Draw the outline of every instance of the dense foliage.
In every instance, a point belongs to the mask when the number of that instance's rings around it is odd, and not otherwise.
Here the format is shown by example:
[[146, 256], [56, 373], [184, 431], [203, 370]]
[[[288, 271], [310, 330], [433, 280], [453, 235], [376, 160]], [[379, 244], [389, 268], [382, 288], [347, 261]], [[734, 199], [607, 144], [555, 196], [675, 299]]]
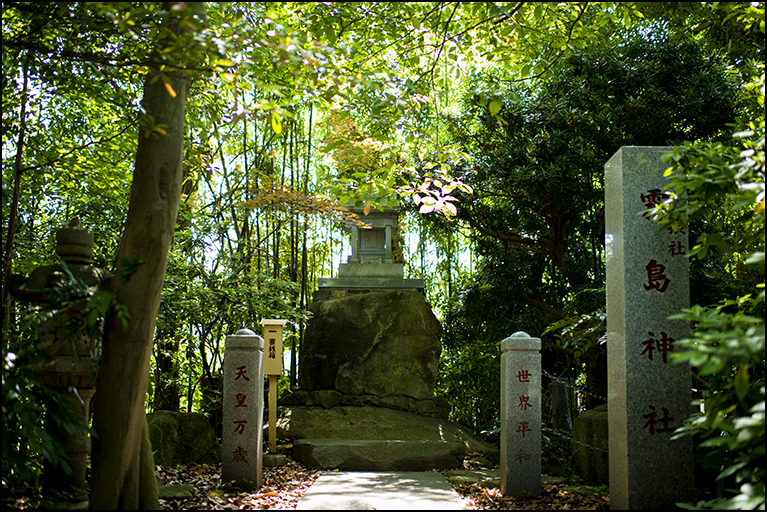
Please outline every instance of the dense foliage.
[[[677, 435], [694, 435], [699, 452], [699, 461], [703, 469], [711, 471], [717, 476], [711, 492], [716, 498], [698, 503], [697, 508], [753, 509], [764, 508], [765, 402], [765, 314], [764, 275], [765, 253], [764, 116], [749, 125], [751, 130], [740, 132], [737, 147], [718, 144], [686, 144], [675, 149], [668, 159], [673, 164], [668, 172], [679, 172], [672, 178], [668, 202], [655, 209], [660, 225], [689, 229], [697, 222], [705, 221], [706, 229], [697, 236], [696, 244], [687, 254], [699, 260], [708, 260], [716, 273], [722, 274], [741, 286], [720, 287], [719, 304], [697, 305], [673, 317], [691, 321], [696, 326], [691, 338], [679, 343], [689, 350], [673, 355], [677, 362], [689, 361], [695, 370], [700, 389], [698, 396], [701, 412], [694, 414]], [[765, 82], [763, 73], [757, 84]]]
[[[735, 90], [721, 59], [705, 56], [699, 46], [689, 42], [669, 40], [663, 32], [649, 31], [649, 35], [627, 34], [625, 41], [589, 49], [560, 62], [544, 82], [493, 91], [492, 97], [501, 104], [495, 116], [482, 104], [494, 84], [506, 83], [499, 73], [469, 78], [462, 115], [449, 118], [450, 130], [472, 157], [472, 164], [464, 167], [460, 178], [474, 188], [474, 194], [461, 200], [457, 218], [473, 228], [472, 235], [480, 262], [469, 285], [447, 315], [445, 347], [465, 351], [465, 343], [487, 344], [486, 351], [497, 354], [499, 341], [517, 330], [540, 335], [556, 320], [545, 339], [550, 347], [545, 369], [562, 377], [586, 364], [586, 383], [591, 393], [607, 396], [603, 346], [598, 342], [604, 330], [604, 163], [623, 145], [670, 145], [686, 140], [729, 138], [728, 123], [735, 121]], [[499, 396], [492, 387], [482, 390], [471, 387], [478, 396]], [[446, 379], [454, 378], [451, 365], [447, 365]], [[489, 367], [482, 374], [488, 376], [498, 369]]]

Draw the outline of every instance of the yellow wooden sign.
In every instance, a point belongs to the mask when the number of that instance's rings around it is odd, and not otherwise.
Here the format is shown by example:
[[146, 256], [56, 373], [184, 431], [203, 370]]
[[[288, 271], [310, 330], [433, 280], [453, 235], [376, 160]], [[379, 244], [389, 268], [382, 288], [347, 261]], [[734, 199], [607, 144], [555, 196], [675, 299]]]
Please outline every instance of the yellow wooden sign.
[[287, 320], [275, 319], [262, 319], [264, 344], [264, 375], [281, 375], [282, 371], [283, 333], [283, 327], [287, 322]]

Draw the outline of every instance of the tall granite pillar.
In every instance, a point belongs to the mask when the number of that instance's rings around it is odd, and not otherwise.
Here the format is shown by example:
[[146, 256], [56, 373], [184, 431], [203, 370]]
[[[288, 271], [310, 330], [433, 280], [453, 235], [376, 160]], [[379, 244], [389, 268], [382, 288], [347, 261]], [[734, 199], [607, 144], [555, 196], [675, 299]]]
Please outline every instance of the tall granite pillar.
[[541, 339], [530, 337], [526, 332], [518, 332], [502, 341], [501, 354], [501, 469], [500, 489], [503, 495], [514, 497], [541, 496], [541, 369]]
[[224, 402], [222, 436], [222, 482], [227, 483], [234, 481], [236, 486], [248, 490], [256, 490], [262, 486], [264, 376], [264, 339], [248, 329], [241, 329], [234, 335], [227, 336], [224, 360]]
[[662, 175], [669, 166], [660, 159], [671, 148], [659, 147], [623, 147], [605, 164], [606, 257], [607, 275], [608, 393], [610, 500], [612, 509], [647, 509], [662, 508], [687, 499], [693, 486], [692, 438], [688, 436], [671, 441], [674, 430], [682, 425], [691, 412], [691, 373], [688, 364], [672, 364], [670, 356], [678, 350], [674, 341], [689, 337], [689, 323], [666, 318], [689, 307], [689, 263], [685, 255], [688, 245], [688, 233], [663, 231], [643, 213], [666, 198], [662, 187], [670, 180]]

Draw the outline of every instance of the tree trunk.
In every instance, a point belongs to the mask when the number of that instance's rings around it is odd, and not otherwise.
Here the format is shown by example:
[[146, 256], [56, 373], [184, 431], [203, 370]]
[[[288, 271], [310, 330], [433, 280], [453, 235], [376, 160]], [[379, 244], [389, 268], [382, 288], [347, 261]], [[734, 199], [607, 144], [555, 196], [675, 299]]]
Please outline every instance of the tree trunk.
[[10, 331], [11, 319], [12, 299], [10, 293], [10, 280], [12, 273], [12, 261], [14, 240], [18, 219], [18, 210], [20, 198], [20, 184], [22, 176], [22, 164], [26, 130], [26, 109], [28, 98], [28, 77], [29, 69], [33, 54], [29, 50], [25, 57], [22, 72], [23, 85], [20, 108], [18, 136], [16, 143], [16, 153], [13, 172], [14, 182], [6, 236], [5, 252], [3, 259], [2, 315], [2, 333], [3, 355], [7, 350], [5, 333]]
[[167, 410], [177, 412], [180, 410], [180, 399], [178, 385], [179, 375], [178, 366], [174, 367], [174, 362], [171, 354], [176, 353], [179, 348], [179, 341], [171, 338], [175, 336], [175, 329], [170, 332], [171, 339], [166, 338], [162, 339], [157, 339], [158, 349], [155, 354], [156, 367], [153, 406], [153, 410]]
[[[90, 509], [159, 509], [153, 459], [145, 413], [145, 402], [150, 369], [149, 365], [155, 327], [167, 261], [180, 201], [183, 171], [185, 105], [191, 78], [187, 73], [166, 73], [177, 96], [172, 97], [161, 79], [151, 83], [151, 73], [145, 84], [143, 106], [157, 124], [165, 125], [166, 136], [146, 136], [147, 127], [141, 125], [130, 197], [130, 205], [118, 254], [117, 269], [112, 286], [118, 308], [123, 308], [131, 315], [126, 327], [114, 312], [107, 318], [95, 401], [93, 425], [96, 435], [93, 443]], [[187, 9], [196, 9], [204, 16], [204, 4], [188, 3]]]

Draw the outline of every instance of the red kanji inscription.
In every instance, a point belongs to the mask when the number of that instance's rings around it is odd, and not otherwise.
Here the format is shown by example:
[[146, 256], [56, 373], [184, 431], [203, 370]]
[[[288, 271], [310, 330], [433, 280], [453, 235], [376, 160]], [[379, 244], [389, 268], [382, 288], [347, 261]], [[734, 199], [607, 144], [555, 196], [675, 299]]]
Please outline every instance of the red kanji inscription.
[[666, 267], [652, 258], [646, 267], [648, 278], [648, 284], [643, 285], [646, 290], [656, 289], [661, 293], [665, 292], [670, 282], [669, 278], [664, 274]]
[[669, 352], [673, 352], [675, 339], [668, 337], [667, 333], [661, 332], [660, 338], [656, 340], [654, 333], [648, 331], [649, 337], [651, 338], [641, 343], [645, 346], [645, 348], [640, 355], [647, 354], [649, 360], [653, 361], [653, 351], [656, 350], [662, 354], [663, 362], [667, 364], [667, 356]]
[[[669, 198], [668, 194], [664, 193], [661, 189], [652, 189], [647, 192], [647, 194], [640, 194], [640, 199], [645, 205], [646, 209], [650, 209], [654, 207], [658, 204], [662, 203]], [[648, 217], [648, 211], [642, 214], [644, 217]]]
[[236, 368], [237, 370], [237, 374], [233, 380], [237, 380], [241, 377], [247, 381], [251, 380], [244, 374], [247, 372], [246, 367], [245, 365]]
[[686, 252], [686, 247], [679, 241], [669, 244], [669, 252], [671, 256], [675, 256], [684, 255]]
[[648, 420], [642, 428], [649, 428], [650, 435], [657, 433], [671, 432], [675, 429], [669, 425], [675, 419], [669, 416], [670, 411], [664, 407], [661, 408], [663, 416], [659, 421], [663, 424], [662, 428], [655, 429], [657, 421], [656, 419], [658, 415], [656, 409], [653, 405], [649, 405], [651, 412], [642, 417]]
[[247, 450], [243, 449], [242, 447], [238, 447], [237, 449], [233, 451], [233, 457], [232, 461], [235, 462], [242, 462], [247, 463]]
[[247, 420], [236, 420], [232, 422], [238, 425], [237, 426], [234, 431], [240, 434], [244, 433], [245, 424], [247, 424]]
[[532, 459], [532, 455], [524, 452], [521, 448], [518, 454], [517, 453], [516, 457], [521, 465], [523, 462], [524, 461], [528, 461]]

